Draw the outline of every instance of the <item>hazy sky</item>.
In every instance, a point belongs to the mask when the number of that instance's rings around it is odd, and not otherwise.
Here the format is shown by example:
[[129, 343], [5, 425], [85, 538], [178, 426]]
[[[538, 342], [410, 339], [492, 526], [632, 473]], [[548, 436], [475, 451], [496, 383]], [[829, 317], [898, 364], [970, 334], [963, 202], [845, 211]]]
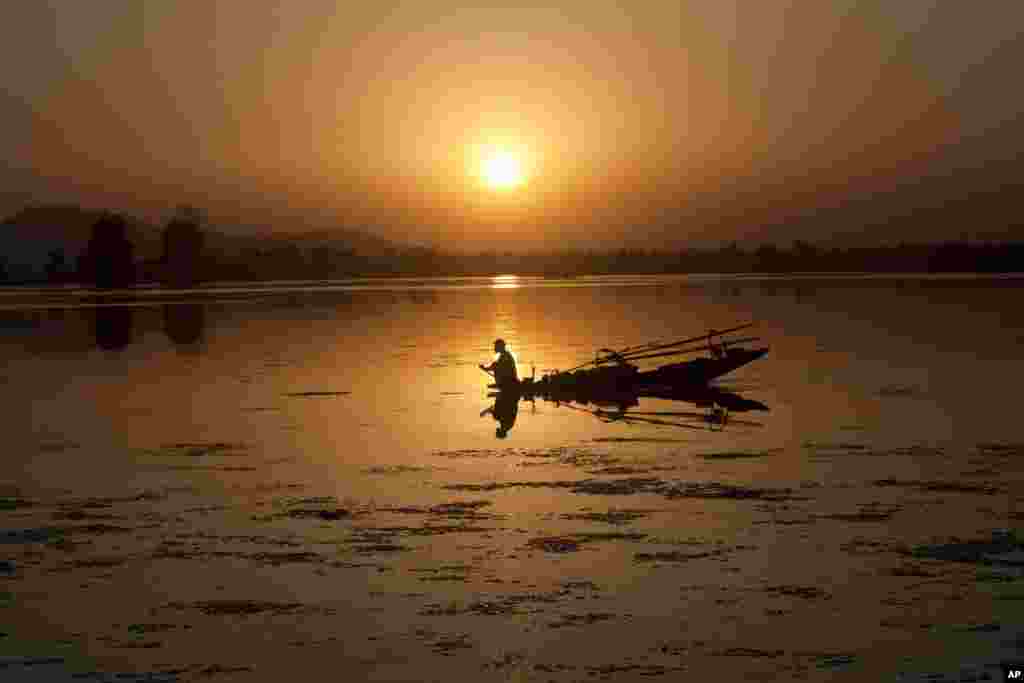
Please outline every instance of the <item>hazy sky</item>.
[[[38, 0], [4, 3], [0, 11], [5, 51], [0, 63], [0, 142], [7, 153], [0, 206], [5, 215], [27, 202], [72, 201], [160, 216], [183, 201], [207, 208], [212, 216], [252, 225], [368, 227], [390, 237], [469, 247], [491, 243], [546, 247], [571, 241], [650, 237], [656, 243], [708, 236], [708, 226], [719, 226], [721, 238], [750, 235], [773, 239], [759, 227], [843, 198], [875, 195], [924, 175], [936, 175], [1022, 152], [1024, 3], [1005, 0], [715, 0], [610, 2], [575, 0], [529, 7], [437, 1], [350, 3], [331, 0]], [[512, 188], [494, 188], [481, 178], [481, 166], [496, 149], [516, 160], [523, 181]]]

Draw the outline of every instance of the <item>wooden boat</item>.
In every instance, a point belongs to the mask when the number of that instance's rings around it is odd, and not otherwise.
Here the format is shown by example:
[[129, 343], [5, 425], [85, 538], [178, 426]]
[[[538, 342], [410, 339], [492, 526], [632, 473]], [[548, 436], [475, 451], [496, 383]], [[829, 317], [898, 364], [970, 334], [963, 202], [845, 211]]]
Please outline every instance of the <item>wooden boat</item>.
[[[674, 342], [645, 344], [620, 350], [601, 349], [595, 360], [567, 371], [553, 371], [537, 379], [532, 376], [507, 385], [488, 385], [495, 389], [529, 395], [553, 396], [560, 395], [592, 396], [621, 394], [652, 395], [658, 392], [665, 394], [683, 388], [704, 387], [711, 381], [765, 356], [769, 351], [768, 347], [748, 348], [739, 345], [758, 340], [757, 337], [730, 340], [723, 338], [716, 341], [717, 337], [751, 326], [747, 324], [719, 332], [712, 330], [700, 336]], [[642, 370], [634, 363], [641, 360], [692, 353], [706, 351], [707, 355], [685, 361], [671, 363], [649, 370]], [[702, 344], [696, 347], [691, 346], [695, 341]]]

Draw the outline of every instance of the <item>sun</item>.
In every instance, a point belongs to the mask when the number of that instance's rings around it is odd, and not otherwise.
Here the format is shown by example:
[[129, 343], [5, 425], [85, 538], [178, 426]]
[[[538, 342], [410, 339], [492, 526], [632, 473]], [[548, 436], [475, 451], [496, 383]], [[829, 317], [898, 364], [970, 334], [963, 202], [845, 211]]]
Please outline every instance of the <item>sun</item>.
[[483, 159], [481, 165], [481, 177], [487, 187], [498, 190], [505, 190], [514, 188], [524, 183], [524, 175], [521, 160], [514, 154], [505, 150], [499, 150], [487, 154]]

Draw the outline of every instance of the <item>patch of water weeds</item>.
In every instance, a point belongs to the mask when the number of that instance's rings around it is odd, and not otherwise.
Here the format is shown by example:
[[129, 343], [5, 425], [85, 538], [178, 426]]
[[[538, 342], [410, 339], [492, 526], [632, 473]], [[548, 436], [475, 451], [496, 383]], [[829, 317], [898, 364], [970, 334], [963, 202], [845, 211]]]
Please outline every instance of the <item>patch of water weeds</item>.
[[317, 553], [305, 551], [271, 551], [253, 552], [203, 549], [195, 546], [185, 547], [172, 542], [163, 542], [151, 556], [156, 559], [200, 560], [205, 561], [216, 559], [232, 559], [249, 561], [272, 566], [299, 563], [312, 564], [325, 563], [328, 558]]
[[455, 654], [457, 650], [472, 649], [474, 646], [469, 634], [463, 633], [447, 636], [443, 636], [431, 642], [430, 645], [434, 652], [443, 656], [451, 656]]
[[218, 442], [179, 442], [177, 443], [165, 444], [156, 449], [144, 449], [140, 452], [145, 455], [156, 457], [192, 458], [201, 458], [211, 456], [240, 456], [248, 454], [250, 446], [244, 443]]
[[783, 650], [768, 650], [746, 647], [732, 647], [720, 650], [715, 650], [710, 653], [711, 656], [730, 657], [776, 658], [783, 656], [786, 652]]
[[529, 549], [541, 550], [548, 553], [566, 553], [579, 551], [581, 543], [577, 539], [566, 537], [542, 537], [529, 540], [526, 545]]
[[516, 488], [545, 488], [566, 489], [572, 493], [594, 495], [629, 495], [647, 493], [661, 495], [670, 499], [686, 498], [776, 501], [806, 500], [796, 494], [792, 488], [778, 489], [747, 487], [716, 482], [671, 482], [656, 478], [631, 477], [618, 479], [586, 479], [582, 480], [493, 482], [482, 484], [449, 484], [441, 487], [445, 489], [468, 492], [486, 492]]
[[265, 522], [280, 519], [311, 519], [323, 521], [338, 521], [350, 519], [366, 512], [362, 510], [356, 510], [354, 506], [340, 506], [338, 500], [332, 496], [315, 496], [317, 497], [294, 498], [286, 498], [273, 501], [273, 506], [280, 508], [284, 506], [284, 510], [267, 515], [253, 516], [253, 521]]
[[777, 450], [762, 450], [760, 451], [724, 451], [699, 454], [695, 455], [695, 457], [706, 460], [724, 460], [751, 459], [769, 457], [779, 454]]
[[600, 612], [590, 612], [581, 614], [566, 614], [562, 615], [555, 621], [549, 623], [548, 626], [553, 629], [569, 627], [584, 626], [588, 626], [593, 624], [618, 618], [624, 616], [612, 613]]
[[434, 468], [398, 464], [396, 465], [379, 465], [366, 468], [361, 471], [365, 474], [382, 475], [396, 475], [410, 473], [419, 473], [432, 471]]
[[789, 584], [764, 587], [763, 591], [769, 593], [790, 597], [794, 597], [807, 600], [830, 599], [831, 595], [825, 590], [812, 586], [805, 586]]
[[904, 554], [908, 552], [907, 546], [901, 544], [889, 541], [885, 541], [857, 536], [850, 541], [842, 544], [839, 546], [841, 550], [856, 555], [868, 555], [890, 553]]
[[842, 513], [831, 513], [816, 516], [821, 519], [827, 519], [848, 522], [864, 522], [873, 523], [890, 521], [894, 513], [902, 509], [900, 505], [886, 505], [874, 504], [863, 505], [856, 512]]
[[592, 442], [599, 443], [688, 443], [683, 439], [679, 439], [655, 437], [599, 437], [591, 439]]
[[608, 676], [619, 674], [634, 674], [647, 677], [662, 676], [674, 672], [681, 672], [686, 670], [686, 666], [669, 666], [654, 664], [620, 663], [622, 664], [611, 664], [586, 666], [585, 669], [589, 675]]
[[544, 609], [536, 605], [554, 604], [571, 593], [571, 589], [563, 589], [557, 592], [547, 593], [527, 593], [496, 596], [492, 598], [475, 600], [461, 606], [458, 602], [453, 601], [446, 604], [438, 603], [430, 603], [417, 613], [422, 616], [456, 616], [465, 614], [484, 616], [505, 616], [541, 613]]
[[85, 569], [110, 569], [122, 566], [128, 562], [131, 558], [127, 556], [95, 556], [86, 558], [78, 558], [64, 562], [57, 566], [48, 569], [46, 573], [55, 573], [80, 570]]
[[651, 562], [654, 563], [680, 563], [698, 559], [702, 559], [722, 556], [730, 552], [726, 549], [722, 548], [716, 548], [708, 550], [677, 550], [642, 553], [634, 553], [634, 562], [643, 563]]
[[610, 541], [640, 541], [647, 538], [647, 534], [638, 532], [624, 532], [612, 531], [610, 532], [577, 532], [570, 535], [575, 539], [584, 543]]
[[72, 678], [97, 683], [176, 683], [187, 680], [196, 680], [213, 677], [225, 674], [251, 673], [255, 670], [249, 666], [226, 666], [218, 664], [202, 664], [181, 668], [173, 668], [141, 672], [120, 672], [98, 671], [79, 672], [72, 674]]
[[986, 495], [994, 495], [1000, 492], [1000, 488], [996, 485], [991, 483], [978, 483], [978, 484], [955, 481], [902, 480], [896, 479], [883, 479], [874, 481], [874, 485], [882, 487], [897, 487], [914, 488], [924, 492], [957, 493], [968, 493]]
[[4, 512], [33, 507], [36, 504], [32, 501], [18, 497], [0, 497], [0, 511]]
[[448, 450], [436, 451], [431, 455], [452, 459], [474, 459], [496, 457], [507, 457], [515, 454], [515, 452], [491, 449], [459, 449], [457, 450]]
[[645, 467], [641, 467], [626, 465], [619, 465], [615, 466], [609, 466], [586, 470], [586, 473], [592, 475], [627, 475], [644, 474], [649, 473], [652, 469]]
[[593, 512], [589, 511], [577, 513], [568, 513], [560, 515], [562, 519], [576, 521], [599, 522], [614, 525], [624, 525], [647, 517], [652, 510], [626, 509], [616, 509], [612, 508], [605, 512]]
[[977, 445], [977, 449], [980, 454], [987, 456], [1007, 457], [1024, 456], [1024, 443], [985, 442]]
[[919, 559], [930, 559], [990, 566], [1024, 566], [1024, 542], [1009, 534], [995, 534], [989, 539], [960, 540], [955, 538], [945, 543], [917, 546], [905, 553], [910, 556]]
[[208, 616], [222, 616], [241, 617], [265, 614], [276, 615], [308, 615], [312, 614], [327, 615], [335, 614], [336, 610], [322, 606], [295, 602], [279, 602], [256, 600], [239, 600], [223, 599], [219, 600], [193, 601], [189, 602], [170, 602], [163, 605], [165, 609], [181, 611], [197, 611]]

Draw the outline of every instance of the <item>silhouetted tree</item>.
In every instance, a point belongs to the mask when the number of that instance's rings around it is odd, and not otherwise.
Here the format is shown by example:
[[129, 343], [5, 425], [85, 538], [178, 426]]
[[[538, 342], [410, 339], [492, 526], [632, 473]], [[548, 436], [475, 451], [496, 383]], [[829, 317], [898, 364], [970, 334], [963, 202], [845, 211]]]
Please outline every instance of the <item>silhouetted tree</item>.
[[123, 217], [112, 213], [103, 215], [93, 226], [91, 237], [79, 261], [79, 274], [83, 281], [92, 283], [99, 288], [114, 288], [127, 287], [134, 283], [135, 277], [133, 257], [134, 248], [127, 236], [127, 223]]
[[49, 252], [49, 258], [45, 268], [48, 282], [53, 283], [61, 282], [64, 278], [65, 264], [65, 253], [63, 248], [57, 248]]
[[162, 261], [165, 284], [175, 287], [193, 287], [202, 279], [203, 272], [202, 261], [204, 237], [201, 227], [202, 217], [198, 211], [189, 207], [182, 207], [166, 227], [163, 234], [163, 250]]

